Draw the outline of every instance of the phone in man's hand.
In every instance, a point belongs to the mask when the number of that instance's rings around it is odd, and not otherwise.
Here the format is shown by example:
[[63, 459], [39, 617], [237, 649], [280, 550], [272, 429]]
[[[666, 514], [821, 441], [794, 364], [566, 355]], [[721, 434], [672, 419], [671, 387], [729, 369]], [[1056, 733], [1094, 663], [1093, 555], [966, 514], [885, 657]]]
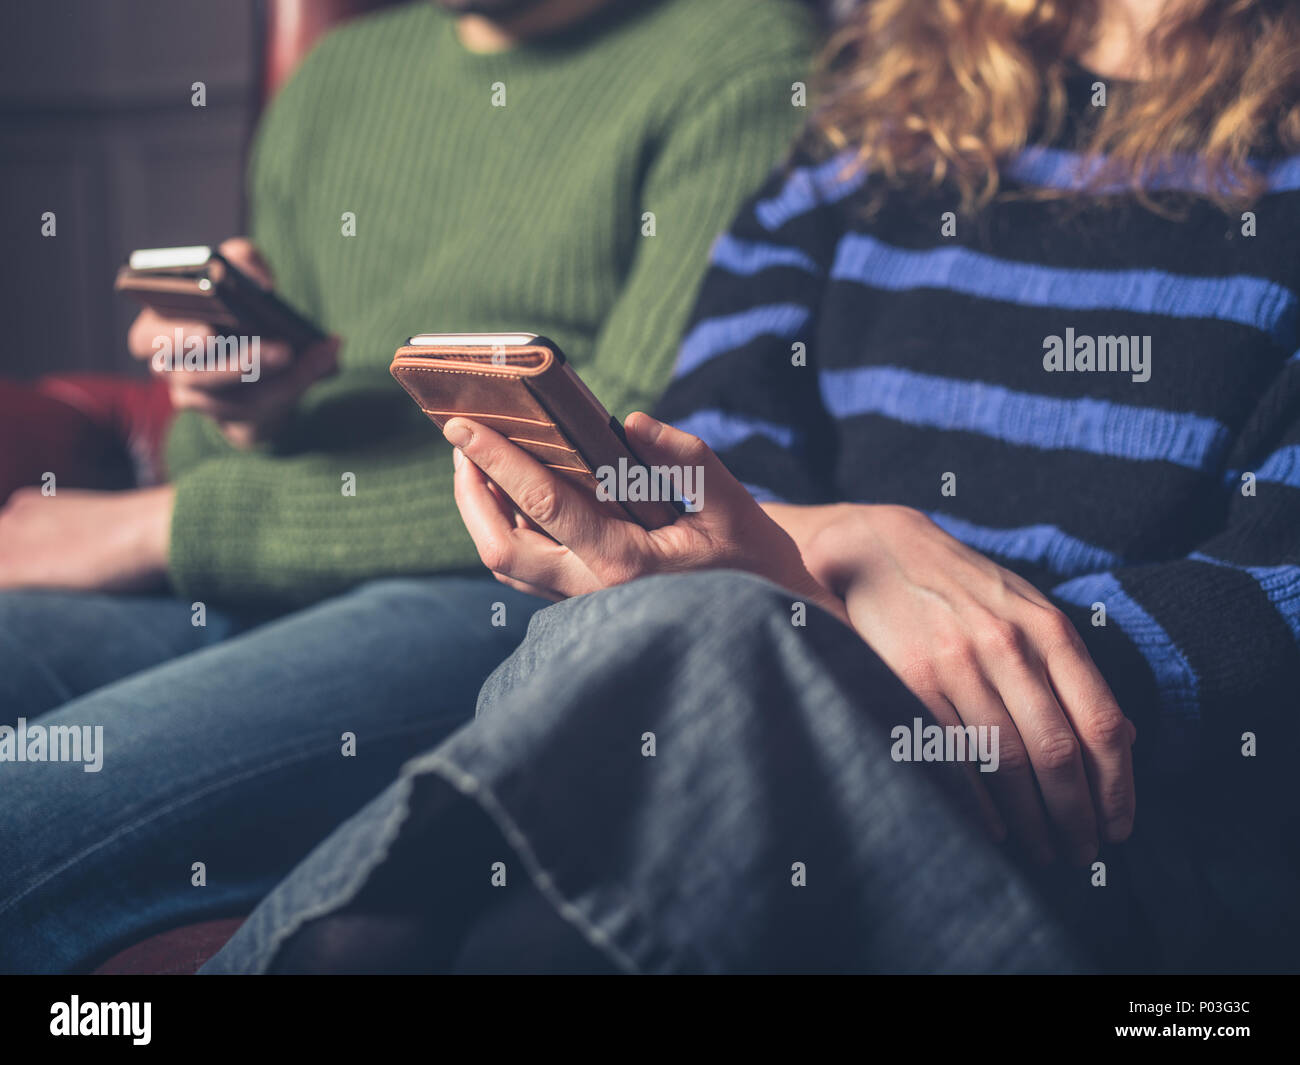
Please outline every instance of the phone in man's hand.
[[116, 275], [115, 290], [125, 292], [166, 318], [202, 321], [229, 332], [285, 340], [295, 348], [304, 348], [326, 337], [319, 328], [282, 299], [246, 275], [222, 255], [207, 246], [135, 250]]
[[[558, 346], [547, 338], [529, 333], [465, 333], [457, 334], [423, 334], [412, 337], [395, 354], [389, 372], [440, 429], [453, 417], [462, 416], [495, 430], [574, 483], [595, 494], [600, 483], [597, 471], [640, 465], [628, 444], [621, 425], [604, 407], [568, 363]], [[661, 500], [618, 500], [627, 517], [650, 530], [674, 522], [682, 512], [672, 500]]]

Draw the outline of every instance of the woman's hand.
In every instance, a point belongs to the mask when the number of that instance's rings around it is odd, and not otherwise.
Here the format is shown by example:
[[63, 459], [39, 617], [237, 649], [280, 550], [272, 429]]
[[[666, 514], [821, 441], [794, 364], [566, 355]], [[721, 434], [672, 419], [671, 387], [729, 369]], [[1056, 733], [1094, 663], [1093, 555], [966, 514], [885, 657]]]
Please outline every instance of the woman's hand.
[[918, 511], [896, 506], [843, 505], [832, 508], [771, 508], [801, 542], [810, 573], [845, 602], [854, 628], [943, 725], [999, 726], [1000, 762], [995, 773], [974, 774], [983, 803], [986, 782], [1002, 821], [990, 822], [996, 835], [1005, 826], [1040, 861], [1050, 861], [1054, 850], [1049, 822], [1067, 859], [1083, 864], [1096, 856], [1099, 836], [1118, 842], [1130, 835], [1135, 807], [1131, 746], [1136, 735], [1069, 620], [1034, 586], [951, 537]]
[[703, 506], [669, 526], [649, 532], [611, 515], [609, 508], [491, 430], [460, 418], [448, 422], [444, 434], [470, 461], [458, 460], [455, 489], [458, 506], [485, 565], [510, 587], [552, 599], [578, 595], [654, 573], [730, 567], [764, 575], [848, 622], [943, 725], [999, 725], [999, 770], [972, 776], [983, 814], [996, 838], [1009, 832], [1040, 861], [1052, 860], [1054, 835], [1069, 858], [1082, 864], [1096, 855], [1100, 827], [1107, 840], [1123, 840], [1131, 831], [1135, 802], [1130, 748], [1137, 732], [1120, 710], [1069, 621], [1032, 585], [952, 538], [915, 510], [884, 506], [760, 507], [700, 440], [637, 413], [625, 425], [635, 450], [645, 464], [702, 468]]
[[443, 434], [458, 450], [454, 494], [463, 518], [486, 567], [508, 586], [553, 600], [579, 595], [655, 573], [673, 573], [710, 568], [740, 569], [766, 576], [805, 600], [820, 605], [848, 623], [842, 606], [806, 570], [796, 543], [753, 499], [702, 441], [639, 412], [629, 417], [624, 429], [643, 464], [697, 468], [697, 508], [668, 526], [650, 532], [615, 515], [615, 508], [576, 486], [491, 429], [459, 417], [447, 422]]
[[48, 497], [36, 488], [18, 489], [0, 509], [0, 588], [37, 587], [89, 591], [138, 591], [161, 583], [166, 571], [174, 490], [171, 486], [115, 492], [62, 489]]
[[[260, 361], [256, 380], [245, 380], [241, 367], [193, 369], [167, 367], [153, 369], [168, 382], [171, 401], [176, 410], [191, 410], [211, 417], [227, 440], [235, 447], [248, 449], [274, 436], [305, 391], [316, 382], [338, 371], [339, 338], [331, 337], [295, 353], [286, 342], [261, 338], [257, 341]], [[128, 349], [135, 358], [153, 363], [160, 337], [172, 341], [180, 329], [183, 345], [207, 345], [208, 338], [221, 332], [211, 323], [165, 318], [147, 307], [134, 319], [128, 334]], [[220, 245], [219, 253], [267, 290], [274, 286], [269, 268], [256, 249], [246, 238], [233, 238]]]

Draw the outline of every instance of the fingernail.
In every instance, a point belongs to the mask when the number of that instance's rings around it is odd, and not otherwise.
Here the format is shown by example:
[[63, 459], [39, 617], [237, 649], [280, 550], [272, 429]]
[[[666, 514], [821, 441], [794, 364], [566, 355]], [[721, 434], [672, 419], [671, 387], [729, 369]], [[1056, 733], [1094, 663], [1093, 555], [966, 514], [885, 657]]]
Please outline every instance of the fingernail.
[[463, 452], [458, 447], [453, 449], [453, 461], [454, 469], [459, 470], [463, 464], [464, 458]]
[[455, 447], [462, 448], [472, 440], [472, 433], [463, 422], [453, 419], [447, 423], [443, 430], [445, 438]]

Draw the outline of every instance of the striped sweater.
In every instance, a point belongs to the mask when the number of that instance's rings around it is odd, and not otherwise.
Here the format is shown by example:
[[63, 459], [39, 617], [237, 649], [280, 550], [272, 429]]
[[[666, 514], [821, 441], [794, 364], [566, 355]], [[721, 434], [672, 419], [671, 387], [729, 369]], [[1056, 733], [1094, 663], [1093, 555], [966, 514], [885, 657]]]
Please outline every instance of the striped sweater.
[[660, 416], [705, 439], [760, 500], [813, 504], [840, 501], [901, 504], [921, 510], [952, 535], [1035, 583], [1073, 619], [1125, 711], [1140, 725], [1139, 756], [1167, 769], [1186, 769], [1206, 757], [1221, 767], [1242, 766], [1243, 732], [1256, 733], [1260, 758], [1283, 766], [1294, 752], [1296, 704], [1300, 696], [1300, 351], [1296, 314], [1300, 272], [1300, 157], [1263, 160], [1270, 188], [1247, 216], [1228, 215], [1201, 196], [1206, 180], [1192, 159], [1154, 170], [1148, 184], [1176, 217], [1148, 211], [1121, 189], [1101, 187], [1067, 202], [1014, 195], [1034, 187], [1076, 188], [1087, 170], [1076, 147], [1088, 117], [1090, 77], [1075, 76], [1069, 86], [1073, 121], [1058, 141], [1036, 143], [1003, 168], [1008, 192], [974, 218], [959, 216], [955, 192], [886, 190], [878, 213], [863, 210], [873, 179], [846, 173], [845, 159], [798, 158], [771, 179], [716, 247]]

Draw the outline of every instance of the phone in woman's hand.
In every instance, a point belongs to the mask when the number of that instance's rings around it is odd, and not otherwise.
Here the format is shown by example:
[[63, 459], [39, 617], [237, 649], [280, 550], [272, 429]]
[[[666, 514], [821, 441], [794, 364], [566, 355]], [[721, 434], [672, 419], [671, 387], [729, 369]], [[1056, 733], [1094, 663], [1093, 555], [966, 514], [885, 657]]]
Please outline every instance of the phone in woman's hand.
[[[628, 446], [621, 424], [610, 414], [572, 368], [557, 345], [547, 338], [527, 333], [417, 334], [396, 352], [389, 371], [439, 429], [452, 417], [464, 417], [493, 429], [581, 487], [598, 494], [599, 471], [627, 469], [640, 463]], [[649, 530], [674, 522], [682, 512], [672, 500], [618, 500], [627, 516]]]

